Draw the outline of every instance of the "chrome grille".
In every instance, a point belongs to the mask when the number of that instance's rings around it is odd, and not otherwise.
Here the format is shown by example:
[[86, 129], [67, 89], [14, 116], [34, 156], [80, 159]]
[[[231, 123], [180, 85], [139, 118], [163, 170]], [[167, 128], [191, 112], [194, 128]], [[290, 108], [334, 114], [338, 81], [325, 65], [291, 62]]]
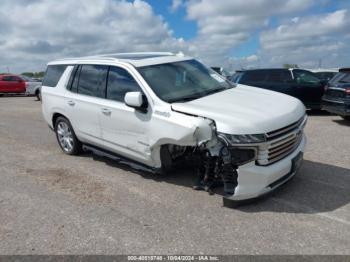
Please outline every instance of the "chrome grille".
[[284, 127], [267, 133], [266, 136], [268, 141], [270, 141], [289, 133], [290, 132], [294, 130], [303, 124], [303, 123], [306, 118], [305, 116], [303, 117], [297, 121], [289, 125]]
[[268, 142], [263, 144], [259, 146], [257, 161], [257, 164], [265, 166], [276, 162], [282, 159], [290, 154], [298, 147], [301, 142], [303, 135], [303, 129], [306, 123], [306, 115], [298, 121], [292, 124], [277, 130], [267, 133], [267, 138]]

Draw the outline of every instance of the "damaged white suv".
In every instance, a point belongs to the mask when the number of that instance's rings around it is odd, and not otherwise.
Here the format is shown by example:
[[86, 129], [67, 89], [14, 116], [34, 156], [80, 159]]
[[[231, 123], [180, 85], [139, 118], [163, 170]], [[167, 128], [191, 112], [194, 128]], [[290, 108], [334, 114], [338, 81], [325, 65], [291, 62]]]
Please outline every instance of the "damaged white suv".
[[250, 199], [263, 195], [288, 181], [297, 171], [302, 161], [306, 140], [303, 130], [307, 119], [304, 106], [299, 100], [283, 94], [253, 87], [232, 84], [209, 68], [192, 58], [181, 54], [175, 55], [171, 53], [126, 53], [57, 60], [49, 63], [42, 87], [43, 115], [50, 127], [55, 130], [59, 145], [65, 153], [73, 155], [80, 152], [83, 145], [113, 155], [118, 155], [145, 165], [156, 171], [167, 171], [178, 163], [192, 163], [192, 168], [198, 173], [198, 183], [195, 188], [209, 190], [218, 180], [224, 184], [224, 201], [236, 201]]

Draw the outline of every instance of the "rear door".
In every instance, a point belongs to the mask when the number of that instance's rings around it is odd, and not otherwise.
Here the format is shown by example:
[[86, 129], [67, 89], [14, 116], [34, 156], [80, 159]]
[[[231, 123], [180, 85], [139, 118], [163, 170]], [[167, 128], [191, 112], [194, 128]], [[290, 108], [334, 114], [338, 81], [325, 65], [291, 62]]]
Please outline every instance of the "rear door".
[[320, 107], [321, 99], [323, 95], [324, 91], [324, 86], [319, 78], [313, 74], [313, 73], [306, 70], [298, 69], [293, 69], [293, 73], [295, 82], [295, 87], [298, 91], [300, 100], [309, 108], [316, 108]]
[[98, 146], [103, 146], [103, 142], [100, 125], [100, 119], [101, 109], [105, 101], [105, 95], [106, 81], [108, 69], [107, 65], [84, 64], [74, 67], [70, 80], [68, 83], [68, 88], [65, 99], [68, 117], [77, 135], [83, 142], [92, 144]]
[[270, 90], [282, 93], [293, 96], [294, 97], [298, 97], [298, 90], [294, 89], [293, 86], [293, 78], [291, 72], [287, 69], [270, 69], [272, 70], [268, 70], [267, 82], [268, 88]]

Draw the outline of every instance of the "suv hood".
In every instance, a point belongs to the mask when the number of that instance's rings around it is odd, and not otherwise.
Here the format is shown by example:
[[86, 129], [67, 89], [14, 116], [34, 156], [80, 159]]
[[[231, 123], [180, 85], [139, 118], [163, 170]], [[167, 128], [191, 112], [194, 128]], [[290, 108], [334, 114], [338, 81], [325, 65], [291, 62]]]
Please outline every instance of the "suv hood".
[[281, 128], [297, 121], [305, 114], [305, 107], [299, 100], [291, 96], [280, 93], [259, 88], [241, 85], [237, 85], [237, 87], [188, 102], [180, 103], [174, 103], [171, 105], [173, 110], [179, 112], [208, 118], [215, 121], [218, 132], [230, 134], [255, 134], [266, 133]]

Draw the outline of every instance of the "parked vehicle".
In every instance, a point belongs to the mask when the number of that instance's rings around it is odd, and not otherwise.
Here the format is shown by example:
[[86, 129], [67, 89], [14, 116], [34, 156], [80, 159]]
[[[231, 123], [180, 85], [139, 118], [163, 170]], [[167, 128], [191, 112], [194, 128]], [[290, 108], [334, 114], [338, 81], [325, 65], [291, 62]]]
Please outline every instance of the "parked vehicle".
[[322, 109], [335, 114], [339, 115], [345, 119], [350, 121], [350, 68], [344, 68], [340, 69], [338, 74], [330, 80], [326, 88], [325, 93], [322, 99], [323, 103], [322, 104]]
[[26, 91], [26, 85], [24, 80], [18, 76], [10, 74], [3, 74], [1, 75], [0, 76], [0, 94], [4, 94], [5, 93], [10, 94], [14, 94], [25, 93]]
[[230, 81], [234, 83], [238, 83], [238, 82], [244, 71], [242, 70], [236, 70], [234, 74], [230, 77]]
[[40, 90], [42, 83], [42, 82], [36, 79], [31, 78], [23, 75], [19, 76], [25, 81], [26, 85], [26, 94], [29, 95], [35, 95], [39, 101], [41, 99], [40, 96]]
[[235, 83], [258, 87], [290, 95], [301, 100], [308, 109], [321, 109], [321, 99], [324, 92], [324, 87], [326, 83], [322, 81], [311, 72], [303, 69], [254, 69], [252, 70], [243, 70], [234, 75]]
[[230, 80], [231, 74], [222, 67], [211, 67], [212, 70], [213, 68], [213, 70], [227, 79]]
[[76, 155], [84, 147], [111, 155], [118, 155], [145, 165], [155, 171], [166, 172], [179, 163], [190, 162], [200, 175], [196, 188], [210, 190], [213, 180], [222, 179], [224, 184], [224, 204], [257, 197], [273, 190], [286, 182], [295, 175], [302, 161], [306, 140], [303, 130], [307, 119], [304, 106], [299, 100], [286, 95], [257, 88], [233, 84], [196, 60], [190, 57], [168, 53], [129, 53], [57, 60], [49, 63], [43, 82], [42, 91], [43, 102], [42, 106], [44, 119], [55, 132], [59, 144], [65, 154]]

